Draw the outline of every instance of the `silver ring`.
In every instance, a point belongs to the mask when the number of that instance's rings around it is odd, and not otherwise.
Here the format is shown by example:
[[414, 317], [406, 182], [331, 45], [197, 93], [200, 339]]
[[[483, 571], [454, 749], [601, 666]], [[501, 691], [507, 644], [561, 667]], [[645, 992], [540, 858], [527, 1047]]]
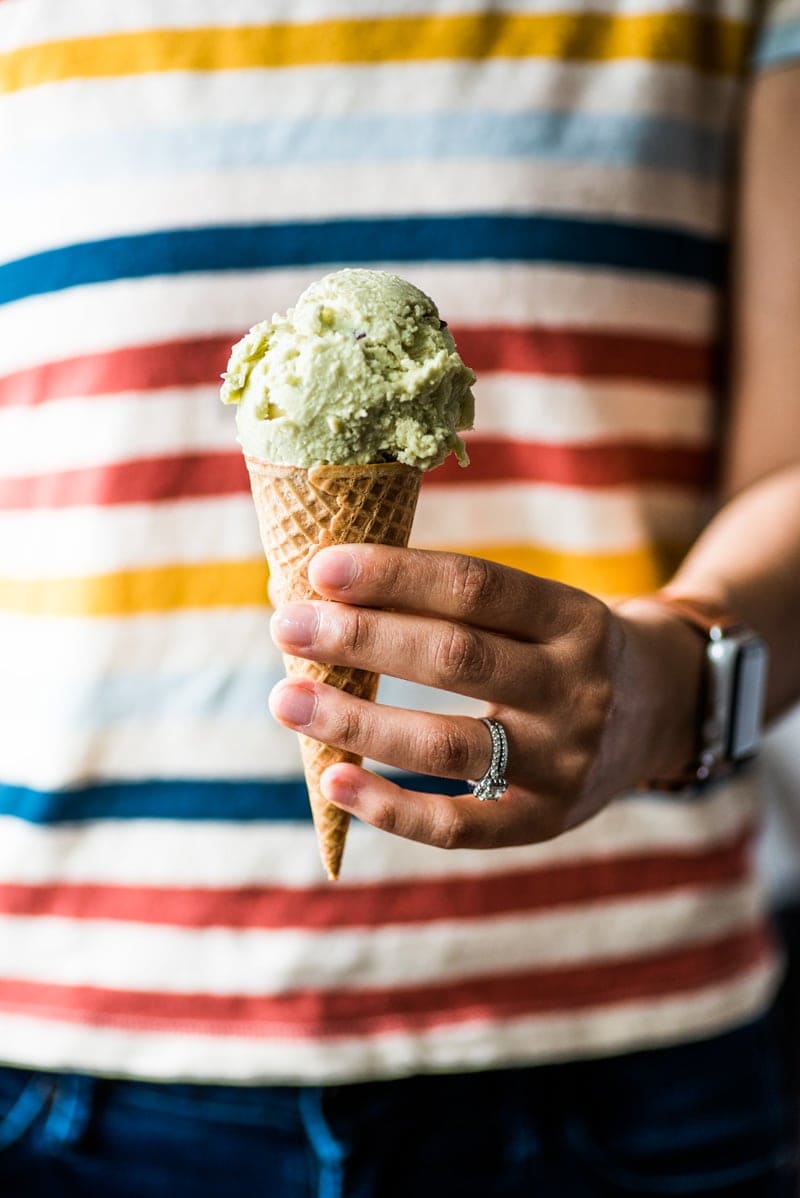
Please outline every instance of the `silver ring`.
[[505, 776], [508, 760], [508, 743], [505, 730], [499, 721], [488, 718], [481, 718], [481, 722], [486, 725], [490, 733], [492, 742], [492, 752], [489, 766], [483, 777], [478, 781], [468, 781], [474, 794], [480, 801], [497, 800], [508, 790], [508, 783]]

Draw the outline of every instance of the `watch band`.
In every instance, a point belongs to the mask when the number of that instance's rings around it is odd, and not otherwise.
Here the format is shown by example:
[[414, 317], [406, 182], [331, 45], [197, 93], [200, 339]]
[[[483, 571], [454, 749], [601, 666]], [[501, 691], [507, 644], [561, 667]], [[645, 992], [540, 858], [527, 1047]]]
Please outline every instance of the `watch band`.
[[[707, 600], [683, 595], [673, 595], [667, 592], [662, 592], [648, 596], [648, 600], [674, 611], [688, 623], [710, 639], [719, 639], [720, 634], [726, 634], [746, 628], [745, 624], [726, 609]], [[715, 635], [714, 629], [719, 629], [719, 633]]]

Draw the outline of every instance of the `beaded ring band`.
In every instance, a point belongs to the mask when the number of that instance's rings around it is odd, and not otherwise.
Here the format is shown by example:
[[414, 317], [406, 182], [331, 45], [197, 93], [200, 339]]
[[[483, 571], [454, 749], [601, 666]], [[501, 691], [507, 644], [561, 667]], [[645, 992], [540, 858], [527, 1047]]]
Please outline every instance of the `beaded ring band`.
[[481, 722], [486, 725], [490, 733], [492, 742], [492, 753], [488, 769], [480, 780], [469, 782], [474, 795], [481, 801], [489, 800], [496, 801], [507, 791], [508, 785], [505, 775], [508, 759], [508, 740], [503, 726], [499, 721], [482, 717]]

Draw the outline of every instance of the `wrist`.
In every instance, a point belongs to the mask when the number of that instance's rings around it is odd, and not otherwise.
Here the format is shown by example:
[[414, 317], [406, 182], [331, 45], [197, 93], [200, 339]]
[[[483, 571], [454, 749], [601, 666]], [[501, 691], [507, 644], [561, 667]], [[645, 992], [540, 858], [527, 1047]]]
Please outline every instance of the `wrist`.
[[631, 785], [641, 785], [645, 779], [670, 779], [683, 777], [696, 757], [698, 728], [701, 721], [704, 668], [704, 648], [701, 638], [677, 615], [653, 597], [641, 597], [624, 601], [616, 609], [625, 629], [625, 653], [629, 710], [625, 714], [632, 733], [629, 741], [631, 752]]
[[766, 642], [727, 608], [704, 597], [700, 599], [685, 594], [662, 591], [652, 599], [676, 614], [701, 640], [704, 652], [701, 701], [697, 727], [697, 747], [690, 767], [664, 783], [672, 790], [727, 775], [758, 752], [761, 741], [767, 685], [768, 652]]
[[[698, 684], [692, 691], [695, 711], [693, 749], [682, 766], [667, 768], [648, 768], [644, 776], [653, 788], [677, 790], [729, 774], [758, 752], [760, 744], [766, 694], [768, 653], [765, 641], [726, 608], [706, 597], [698, 598], [666, 590], [639, 601], [634, 609], [641, 619], [646, 604], [653, 612], [657, 609], [671, 620], [673, 631], [677, 632], [675, 617], [702, 649]], [[665, 750], [681, 741], [664, 743]], [[688, 708], [683, 704], [679, 710], [683, 716]], [[672, 642], [677, 653], [679, 645], [677, 638]]]

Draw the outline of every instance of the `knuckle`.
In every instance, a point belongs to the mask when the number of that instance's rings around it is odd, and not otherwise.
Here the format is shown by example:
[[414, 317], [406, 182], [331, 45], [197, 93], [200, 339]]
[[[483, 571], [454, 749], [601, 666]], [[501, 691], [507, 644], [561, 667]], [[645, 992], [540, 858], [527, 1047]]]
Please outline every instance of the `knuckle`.
[[606, 711], [612, 700], [611, 680], [616, 649], [614, 643], [618, 628], [614, 614], [599, 601], [583, 604], [580, 616], [570, 632], [554, 650], [552, 659], [561, 685], [575, 691], [575, 710], [587, 714], [596, 709]]
[[499, 577], [492, 564], [481, 559], [467, 556], [455, 557], [453, 573], [452, 588], [459, 605], [463, 610], [470, 611], [480, 606], [486, 606], [497, 594]]
[[475, 632], [461, 625], [452, 625], [439, 641], [434, 666], [437, 678], [440, 683], [447, 683], [457, 680], [464, 682], [477, 683], [483, 681], [489, 671], [488, 655], [483, 641]]
[[392, 803], [385, 801], [377, 805], [370, 816], [370, 820], [375, 826], [388, 833], [401, 834], [397, 809]]
[[617, 621], [610, 609], [604, 604], [598, 601], [594, 606], [592, 617], [594, 629], [594, 638], [604, 655], [606, 655], [613, 641], [613, 636]]
[[469, 758], [469, 747], [463, 735], [456, 729], [448, 725], [443, 725], [432, 731], [427, 751], [427, 755], [432, 772], [459, 777], [466, 777]]
[[342, 622], [340, 637], [340, 646], [346, 653], [356, 655], [361, 653], [370, 647], [373, 638], [371, 621], [368, 612], [360, 608], [354, 607], [350, 611], [346, 620]]
[[591, 599], [582, 603], [578, 622], [577, 631], [586, 645], [592, 650], [604, 658], [611, 640], [614, 618], [609, 608], [599, 600]]
[[446, 808], [437, 818], [432, 828], [430, 840], [434, 846], [447, 850], [452, 850], [468, 847], [471, 839], [472, 830], [468, 816], [459, 807], [454, 805]]
[[365, 717], [360, 707], [356, 705], [346, 704], [340, 713], [336, 738], [341, 747], [349, 747], [363, 743], [365, 732]]
[[384, 547], [372, 547], [367, 557], [367, 562], [371, 577], [374, 581], [379, 582], [382, 594], [395, 595], [404, 590], [404, 586], [408, 581], [408, 563], [405, 557]]
[[560, 666], [558, 675], [561, 701], [567, 698], [572, 716], [572, 726], [588, 739], [604, 727], [614, 706], [615, 693], [607, 646], [594, 640], [577, 659], [562, 653], [558, 659]]

